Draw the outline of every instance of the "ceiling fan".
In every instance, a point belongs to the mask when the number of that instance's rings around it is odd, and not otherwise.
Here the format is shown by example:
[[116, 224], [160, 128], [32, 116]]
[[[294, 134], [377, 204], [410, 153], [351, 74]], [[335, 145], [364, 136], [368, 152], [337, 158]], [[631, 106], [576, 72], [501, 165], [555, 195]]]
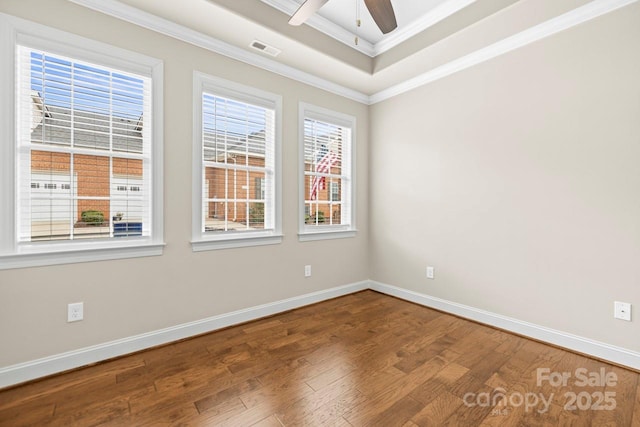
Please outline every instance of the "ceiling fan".
[[[397, 26], [396, 18], [394, 12], [391, 0], [363, 0], [372, 17], [384, 35], [394, 30]], [[325, 4], [329, 0], [306, 0], [290, 18], [289, 24], [298, 26], [302, 24]]]

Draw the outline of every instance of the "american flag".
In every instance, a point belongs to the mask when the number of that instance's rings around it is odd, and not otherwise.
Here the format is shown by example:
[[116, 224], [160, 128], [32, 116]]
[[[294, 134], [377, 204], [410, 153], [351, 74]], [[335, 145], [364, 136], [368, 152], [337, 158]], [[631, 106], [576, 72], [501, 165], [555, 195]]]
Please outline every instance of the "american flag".
[[[338, 159], [337, 153], [333, 150], [325, 149], [324, 154], [318, 161], [316, 165], [316, 173], [330, 173], [331, 168], [334, 166]], [[315, 175], [312, 180], [311, 187], [311, 191], [310, 200], [316, 200], [318, 195], [318, 191], [326, 189], [326, 177], [322, 177]]]

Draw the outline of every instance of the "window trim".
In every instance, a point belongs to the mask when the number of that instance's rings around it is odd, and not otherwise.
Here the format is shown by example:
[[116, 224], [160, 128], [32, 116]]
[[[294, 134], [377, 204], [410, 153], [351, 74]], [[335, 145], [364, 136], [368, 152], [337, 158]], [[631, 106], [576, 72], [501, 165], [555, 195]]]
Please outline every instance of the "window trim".
[[[282, 242], [282, 206], [281, 201], [282, 187], [281, 164], [282, 114], [282, 96], [221, 78], [209, 75], [199, 71], [193, 71], [193, 126], [192, 193], [192, 236], [191, 245], [194, 252], [213, 250], [278, 244]], [[231, 98], [244, 102], [260, 105], [272, 105], [275, 111], [274, 160], [274, 229], [251, 232], [207, 234], [202, 231], [202, 176], [203, 172], [202, 163], [202, 96], [205, 91], [211, 92], [217, 95]]]
[[[299, 102], [298, 131], [298, 150], [299, 154], [298, 161], [299, 176], [298, 215], [298, 238], [300, 242], [320, 240], [355, 237], [357, 232], [356, 225], [356, 184], [355, 180], [356, 172], [356, 117], [307, 103]], [[347, 189], [350, 200], [350, 223], [346, 225], [332, 225], [310, 226], [305, 223], [305, 199], [306, 195], [305, 180], [305, 161], [304, 156], [305, 122], [306, 118], [322, 121], [351, 129], [351, 137], [349, 155], [350, 177], [348, 189], [342, 185], [343, 195]]]
[[[0, 69], [0, 87], [7, 96], [0, 99], [1, 141], [11, 141], [11, 143], [0, 144], [0, 204], [0, 265], [0, 270], [8, 269], [161, 255], [164, 247], [163, 226], [163, 126], [163, 64], [161, 60], [5, 14], [0, 14], [0, 55], [3, 65]], [[16, 105], [17, 80], [16, 53], [18, 44], [132, 73], [147, 75], [151, 78], [152, 113], [151, 168], [151, 236], [127, 240], [112, 239], [85, 241], [31, 242], [18, 243], [16, 142], [18, 129]]]

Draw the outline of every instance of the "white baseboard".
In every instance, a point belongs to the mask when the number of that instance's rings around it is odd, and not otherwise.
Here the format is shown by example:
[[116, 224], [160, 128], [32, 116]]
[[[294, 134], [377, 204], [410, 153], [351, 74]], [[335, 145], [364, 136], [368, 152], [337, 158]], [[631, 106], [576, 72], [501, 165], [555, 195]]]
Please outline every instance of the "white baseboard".
[[204, 319], [76, 350], [2, 368], [0, 368], [0, 388], [6, 387], [150, 348], [230, 326], [272, 315], [300, 307], [368, 289], [449, 313], [535, 339], [638, 370], [640, 370], [640, 353], [494, 313], [374, 281], [365, 281], [328, 289], [219, 315]]
[[450, 301], [382, 283], [370, 281], [369, 288], [373, 290], [424, 306], [436, 309], [491, 326], [555, 345], [617, 364], [640, 370], [640, 353], [626, 349], [527, 322]]
[[127, 354], [238, 324], [341, 296], [368, 289], [368, 280], [343, 286], [328, 289], [274, 302], [215, 316], [208, 318], [138, 335], [68, 352], [10, 366], [0, 369], [0, 388], [6, 387], [53, 374], [62, 372]]

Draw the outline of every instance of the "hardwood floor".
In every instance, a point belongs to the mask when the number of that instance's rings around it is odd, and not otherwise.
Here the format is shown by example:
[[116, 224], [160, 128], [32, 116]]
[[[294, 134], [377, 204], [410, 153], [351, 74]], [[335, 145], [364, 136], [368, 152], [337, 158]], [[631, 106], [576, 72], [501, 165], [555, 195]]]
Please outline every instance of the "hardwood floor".
[[[146, 426], [171, 425], [212, 426], [444, 426], [640, 426], [640, 385], [637, 373], [370, 291], [365, 291], [293, 311], [28, 384], [0, 392], [0, 426]], [[603, 372], [607, 380], [596, 382]], [[583, 386], [585, 377], [592, 382]]]

